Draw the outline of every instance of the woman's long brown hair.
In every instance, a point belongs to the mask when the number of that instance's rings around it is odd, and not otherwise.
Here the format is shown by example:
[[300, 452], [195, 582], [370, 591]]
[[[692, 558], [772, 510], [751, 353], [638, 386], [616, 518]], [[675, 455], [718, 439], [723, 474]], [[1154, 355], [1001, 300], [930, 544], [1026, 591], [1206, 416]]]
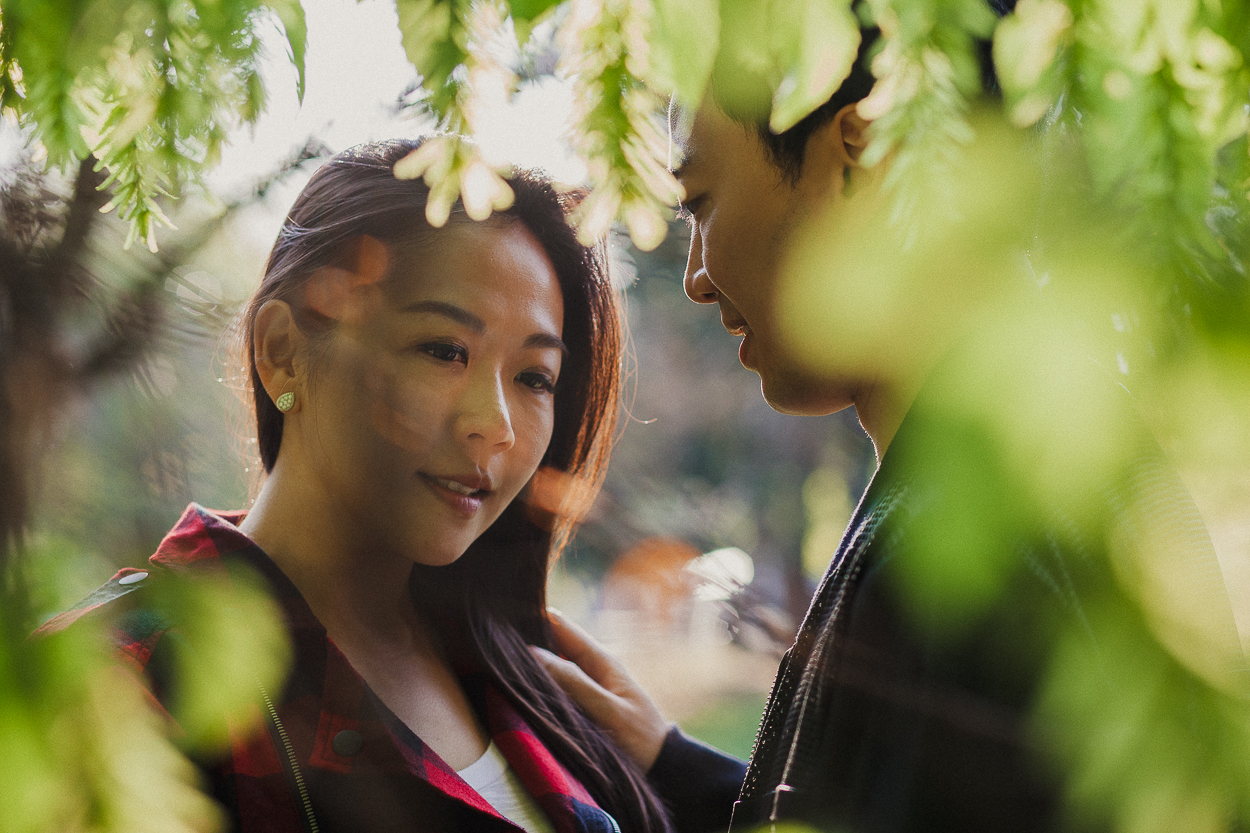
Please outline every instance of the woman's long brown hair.
[[[450, 646], [483, 671], [522, 715], [548, 748], [628, 833], [672, 830], [665, 809], [643, 774], [565, 694], [529, 651], [529, 644], [553, 648], [546, 614], [546, 580], [551, 561], [558, 556], [601, 484], [614, 434], [621, 387], [622, 325], [617, 294], [611, 285], [601, 251], [580, 245], [566, 220], [570, 204], [538, 175], [521, 172], [508, 179], [516, 198], [513, 206], [487, 222], [520, 222], [534, 235], [552, 262], [561, 287], [564, 306], [563, 339], [568, 348], [556, 392], [553, 436], [540, 467], [562, 498], [542, 505], [518, 497], [456, 563], [446, 567], [415, 566], [409, 584], [417, 608], [460, 627]], [[438, 234], [423, 218], [429, 191], [420, 180], [404, 181], [393, 176], [393, 164], [420, 145], [420, 141], [395, 140], [358, 146], [335, 157], [315, 173], [291, 209], [268, 260], [264, 279], [244, 314], [241, 335], [249, 369], [257, 423], [257, 441], [264, 470], [271, 471], [281, 446], [283, 416], [262, 387], [250, 347], [258, 309], [271, 298], [289, 302], [301, 327], [329, 327], [304, 308], [301, 289], [317, 268], [338, 263], [351, 242], [364, 234], [379, 239], [409, 267], [419, 268], [419, 250], [437, 244]], [[472, 222], [457, 210], [450, 222]]]

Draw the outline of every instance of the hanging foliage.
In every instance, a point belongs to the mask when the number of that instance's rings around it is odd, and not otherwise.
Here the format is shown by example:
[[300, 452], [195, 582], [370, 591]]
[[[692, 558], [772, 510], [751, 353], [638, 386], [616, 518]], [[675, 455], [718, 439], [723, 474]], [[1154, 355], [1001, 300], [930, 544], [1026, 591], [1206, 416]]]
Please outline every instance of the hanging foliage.
[[116, 209], [129, 224], [127, 247], [137, 238], [155, 251], [157, 226], [171, 224], [158, 202], [198, 182], [202, 173], [215, 164], [230, 129], [257, 120], [266, 103], [260, 72], [259, 27], [270, 23], [265, 11], [273, 12], [284, 26], [302, 97], [305, 30], [303, 10], [297, 0], [262, 3], [251, 0], [105, 0], [91, 3], [50, 0], [11, 0], [0, 9], [0, 110], [28, 129], [53, 167], [65, 168], [93, 155], [107, 175], [102, 186], [113, 194], [104, 211]]

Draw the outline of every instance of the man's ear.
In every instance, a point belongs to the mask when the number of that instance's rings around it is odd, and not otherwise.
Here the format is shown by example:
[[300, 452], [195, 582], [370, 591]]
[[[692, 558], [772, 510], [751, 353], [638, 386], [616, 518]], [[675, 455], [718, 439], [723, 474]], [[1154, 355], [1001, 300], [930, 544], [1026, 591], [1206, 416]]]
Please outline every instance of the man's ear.
[[835, 148], [848, 167], [859, 167], [859, 158], [868, 143], [867, 130], [870, 122], [859, 115], [856, 104], [849, 104], [840, 109], [833, 119], [832, 127], [836, 135]]
[[867, 142], [866, 132], [869, 122], [856, 113], [856, 105], [852, 104], [841, 108], [833, 119], [816, 129], [809, 138], [805, 150], [803, 168], [803, 179], [810, 183], [810, 197], [818, 200], [828, 198], [830, 188], [834, 188], [839, 195], [843, 195], [849, 171], [861, 167], [858, 160]]
[[262, 385], [271, 399], [276, 401], [282, 394], [290, 392], [295, 394], [295, 402], [288, 414], [299, 410], [304, 398], [302, 353], [306, 338], [296, 324], [292, 310], [287, 302], [279, 300], [271, 300], [264, 303], [257, 312], [253, 332], [252, 347], [256, 368]]

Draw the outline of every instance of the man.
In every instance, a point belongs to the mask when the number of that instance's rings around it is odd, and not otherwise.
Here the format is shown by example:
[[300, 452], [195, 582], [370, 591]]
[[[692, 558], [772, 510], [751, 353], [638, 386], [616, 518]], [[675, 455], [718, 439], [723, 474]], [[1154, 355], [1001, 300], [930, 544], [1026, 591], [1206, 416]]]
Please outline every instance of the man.
[[[671, 119], [692, 240], [684, 287], [693, 301], [718, 306], [725, 330], [739, 337], [741, 364], [759, 374], [764, 398], [778, 411], [816, 416], [853, 406], [881, 461], [778, 674], [742, 788], [732, 812], [732, 831], [795, 820], [828, 831], [1041, 831], [1078, 823], [1096, 828], [1124, 821], [1118, 774], [1128, 781], [1140, 757], [1096, 740], [1113, 710], [1136, 693], [1109, 646], [1132, 646], [1140, 662], [1166, 664], [1179, 655], [1186, 685], [1219, 687], [1243, 670], [1231, 617], [1210, 543], [1191, 501], [1120, 393], [1080, 356], [1054, 355], [1048, 323], [1030, 316], [1033, 287], [1013, 286], [986, 302], [1009, 326], [947, 320], [943, 306], [898, 324], [902, 332], [861, 336], [881, 343], [855, 345], [862, 357], [886, 349], [886, 336], [916, 341], [889, 360], [815, 364], [796, 350], [784, 308], [786, 263], [797, 230], [815, 219], [856, 212], [879, 178], [858, 165], [869, 125], [856, 108], [871, 81], [860, 74], [792, 132], [778, 136], [727, 115], [716, 101]], [[548, 657], [548, 667], [603, 725], [633, 748], [640, 766], [672, 766], [679, 746], [658, 713], [619, 668], [563, 625], [556, 630], [571, 662]], [[1187, 652], [1154, 625], [1175, 622], [1205, 648]], [[1200, 620], [1174, 597], [1205, 582]], [[1111, 781], [1082, 793], [1071, 787], [1083, 776]], [[1073, 667], [1088, 669], [1095, 678], [1072, 686]], [[707, 795], [724, 794], [725, 767]]]

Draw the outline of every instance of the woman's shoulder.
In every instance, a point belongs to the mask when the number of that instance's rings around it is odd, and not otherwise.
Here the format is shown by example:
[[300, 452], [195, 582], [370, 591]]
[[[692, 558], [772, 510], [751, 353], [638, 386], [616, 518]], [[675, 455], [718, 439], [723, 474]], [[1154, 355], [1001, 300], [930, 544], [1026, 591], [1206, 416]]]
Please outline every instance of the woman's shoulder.
[[139, 678], [157, 703], [163, 705], [176, 682], [212, 680], [214, 688], [249, 694], [258, 678], [276, 686], [285, 675], [291, 657], [290, 609], [297, 608], [283, 592], [285, 578], [257, 546], [236, 527], [243, 513], [218, 513], [190, 504], [143, 568], [126, 566], [72, 607], [51, 617], [31, 635], [36, 639], [54, 639], [68, 631], [99, 641], [100, 649]]
[[102, 620], [120, 653], [138, 660], [142, 667], [150, 658], [154, 643], [173, 627], [173, 614], [166, 598], [174, 585], [227, 571], [231, 556], [255, 549], [255, 545], [236, 528], [243, 512], [216, 512], [191, 502], [163, 539], [145, 567], [122, 567], [109, 579], [71, 607], [52, 616], [33, 632], [32, 637], [44, 638], [69, 629], [87, 620]]
[[168, 690], [170, 662], [167, 637], [174, 629], [170, 618], [156, 599], [160, 592], [154, 589], [168, 578], [166, 569], [152, 565], [150, 569], [124, 568], [72, 607], [53, 616], [31, 634], [33, 639], [54, 639], [75, 631], [99, 641], [100, 649], [135, 676], [150, 697], [153, 705], [164, 710], [162, 695]]
[[128, 567], [121, 569], [110, 579], [73, 606], [51, 617], [33, 632], [32, 637], [45, 637], [66, 630], [81, 620], [114, 611], [120, 612], [132, 606], [135, 598], [127, 599], [141, 589], [151, 585], [152, 570]]

